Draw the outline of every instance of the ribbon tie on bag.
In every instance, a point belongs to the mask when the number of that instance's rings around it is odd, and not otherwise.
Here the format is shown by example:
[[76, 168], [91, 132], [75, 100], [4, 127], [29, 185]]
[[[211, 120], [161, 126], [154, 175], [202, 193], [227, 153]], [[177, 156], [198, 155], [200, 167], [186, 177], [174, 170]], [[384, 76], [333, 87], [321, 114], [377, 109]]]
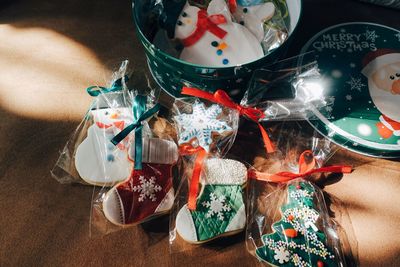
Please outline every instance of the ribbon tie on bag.
[[134, 100], [133, 105], [133, 123], [128, 126], [124, 129], [110, 141], [115, 145], [117, 145], [124, 139], [135, 129], [135, 150], [134, 169], [138, 170], [142, 169], [142, 129], [143, 127], [142, 122], [156, 114], [160, 110], [160, 105], [158, 104], [146, 111], [147, 97], [142, 95], [137, 95]]
[[234, 109], [238, 111], [240, 115], [244, 116], [253, 121], [257, 124], [260, 130], [267, 153], [271, 153], [275, 151], [275, 148], [266, 131], [260, 123], [259, 120], [265, 117], [264, 113], [260, 110], [256, 108], [244, 107], [234, 102], [225, 91], [221, 90], [217, 90], [214, 94], [195, 88], [183, 87], [181, 94], [193, 96], [208, 100], [215, 103], [219, 104], [228, 108]]
[[198, 18], [195, 30], [191, 35], [186, 38], [181, 40], [182, 44], [186, 47], [193, 45], [199, 41], [207, 31], [209, 31], [216, 36], [221, 39], [223, 39], [227, 33], [227, 32], [217, 25], [222, 24], [227, 22], [225, 17], [221, 14], [219, 14], [208, 16], [207, 11], [202, 9], [198, 11]]
[[179, 151], [181, 155], [196, 155], [195, 162], [193, 169], [192, 175], [189, 188], [188, 205], [189, 210], [196, 210], [196, 204], [199, 187], [199, 185], [200, 177], [204, 161], [206, 159], [207, 153], [201, 146], [199, 146], [195, 148], [189, 145], [184, 145], [180, 146]]
[[114, 92], [119, 91], [123, 89], [123, 82], [125, 82], [126, 83], [129, 79], [127, 75], [124, 76], [114, 81], [111, 87], [109, 88], [104, 87], [100, 86], [91, 86], [86, 89], [87, 92], [90, 96], [95, 97], [99, 96], [101, 94]]
[[271, 182], [280, 183], [287, 182], [294, 179], [299, 178], [304, 178], [312, 174], [317, 173], [352, 173], [352, 167], [347, 165], [337, 165], [318, 168], [315, 168], [316, 162], [312, 152], [313, 151], [307, 150], [300, 155], [299, 162], [299, 173], [287, 172], [279, 172], [274, 174], [259, 172], [253, 170], [249, 171], [249, 178], [255, 179], [257, 180]]
[[236, 12], [237, 8], [237, 4], [236, 0], [228, 0], [228, 4], [229, 8], [231, 14], [234, 14]]

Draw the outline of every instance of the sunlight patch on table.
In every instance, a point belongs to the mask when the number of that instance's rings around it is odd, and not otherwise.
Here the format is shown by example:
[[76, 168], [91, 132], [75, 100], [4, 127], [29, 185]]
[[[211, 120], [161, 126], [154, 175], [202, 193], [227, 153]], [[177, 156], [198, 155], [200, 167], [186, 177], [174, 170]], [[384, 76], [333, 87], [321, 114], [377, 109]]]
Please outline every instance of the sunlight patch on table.
[[96, 56], [91, 50], [79, 43], [65, 36], [48, 29], [38, 28], [29, 28], [21, 29], [8, 25], [0, 25], [0, 82], [0, 107], [8, 112], [27, 117], [50, 120], [80, 120], [91, 102], [91, 98], [86, 94], [85, 87], [95, 84], [105, 84], [110, 73], [99, 61]]

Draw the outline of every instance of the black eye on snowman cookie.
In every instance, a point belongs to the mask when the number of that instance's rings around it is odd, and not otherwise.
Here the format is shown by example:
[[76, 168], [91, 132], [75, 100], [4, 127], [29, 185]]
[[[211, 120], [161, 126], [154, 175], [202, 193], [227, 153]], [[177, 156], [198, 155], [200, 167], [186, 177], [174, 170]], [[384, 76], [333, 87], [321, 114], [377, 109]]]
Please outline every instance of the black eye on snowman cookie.
[[396, 73], [395, 75], [390, 75], [390, 77], [388, 77], [392, 80], [394, 80], [400, 78], [400, 73]]

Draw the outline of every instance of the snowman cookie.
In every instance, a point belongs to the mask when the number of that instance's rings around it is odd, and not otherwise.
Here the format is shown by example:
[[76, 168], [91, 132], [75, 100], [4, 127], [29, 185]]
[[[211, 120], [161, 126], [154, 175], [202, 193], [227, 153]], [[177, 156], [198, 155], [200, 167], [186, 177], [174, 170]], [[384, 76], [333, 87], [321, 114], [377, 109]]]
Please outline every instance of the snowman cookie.
[[392, 135], [396, 136], [400, 136], [400, 56], [400, 52], [395, 50], [382, 48], [369, 53], [364, 57], [362, 73], [367, 77], [370, 96], [374, 104], [382, 114], [379, 119], [380, 121], [377, 125], [378, 131], [382, 138], [389, 139]]
[[[172, 1], [166, 1], [166, 20], [161, 22], [162, 26], [167, 29], [169, 36], [180, 40], [184, 47], [180, 55], [180, 59], [195, 64], [211, 67], [224, 67], [240, 65], [254, 61], [260, 58], [264, 55], [262, 47], [257, 39], [248, 29], [241, 25], [232, 21], [230, 12], [225, 0], [212, 0], [209, 4], [207, 11], [191, 5], [187, 3], [182, 7], [168, 8], [168, 5], [172, 5]], [[176, 8], [181, 8], [181, 13], [177, 15]], [[169, 12], [168, 9], [175, 9], [175, 12]]]
[[87, 129], [87, 136], [77, 148], [75, 156], [75, 166], [81, 178], [87, 183], [100, 186], [114, 184], [125, 179], [129, 174], [132, 164], [128, 159], [125, 147], [128, 145], [128, 137], [116, 147], [111, 143], [111, 139], [123, 129], [132, 122], [132, 111], [128, 108], [107, 108], [89, 111], [93, 117], [94, 123]]
[[[172, 169], [178, 159], [178, 150], [176, 144], [172, 141], [156, 138], [146, 138], [143, 138], [143, 147], [142, 158], [143, 162], [141, 171], [131, 168], [129, 177], [125, 181], [118, 184], [106, 193], [103, 202], [103, 212], [107, 219], [114, 224], [122, 226], [137, 224], [157, 215], [163, 214], [169, 211], [173, 204], [174, 198], [174, 190], [172, 184]], [[130, 145], [129, 152], [129, 157], [132, 162], [135, 157], [135, 147]]]
[[262, 0], [237, 0], [237, 7], [233, 15], [236, 21], [243, 25], [261, 42], [264, 38], [264, 23], [271, 19], [275, 13], [275, 5], [271, 2], [266, 2]]
[[179, 211], [176, 218], [176, 232], [187, 242], [196, 244], [206, 242], [222, 236], [226, 236], [236, 234], [244, 229], [246, 217], [243, 196], [243, 187], [247, 178], [247, 169], [243, 164], [235, 160], [214, 158], [206, 161], [203, 168], [201, 179], [202, 189], [197, 199], [197, 206], [195, 211], [190, 211], [186, 203]]

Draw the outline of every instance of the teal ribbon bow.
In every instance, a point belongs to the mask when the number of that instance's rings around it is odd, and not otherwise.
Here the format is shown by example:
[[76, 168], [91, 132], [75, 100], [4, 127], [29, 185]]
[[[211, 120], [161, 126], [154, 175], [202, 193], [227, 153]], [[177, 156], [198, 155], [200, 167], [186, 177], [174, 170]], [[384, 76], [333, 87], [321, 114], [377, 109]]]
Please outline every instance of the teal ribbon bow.
[[87, 92], [90, 96], [95, 97], [96, 97], [101, 94], [119, 91], [123, 89], [122, 82], [124, 79], [125, 83], [129, 80], [129, 77], [126, 75], [114, 81], [111, 87], [109, 88], [104, 87], [100, 86], [91, 86], [86, 89]]
[[135, 149], [134, 170], [142, 170], [142, 129], [143, 127], [142, 122], [151, 117], [160, 110], [160, 105], [158, 104], [146, 111], [147, 97], [142, 95], [137, 95], [134, 100], [133, 105], [133, 114], [134, 122], [125, 128], [110, 141], [115, 145], [116, 145], [122, 141], [126, 137], [135, 129]]

